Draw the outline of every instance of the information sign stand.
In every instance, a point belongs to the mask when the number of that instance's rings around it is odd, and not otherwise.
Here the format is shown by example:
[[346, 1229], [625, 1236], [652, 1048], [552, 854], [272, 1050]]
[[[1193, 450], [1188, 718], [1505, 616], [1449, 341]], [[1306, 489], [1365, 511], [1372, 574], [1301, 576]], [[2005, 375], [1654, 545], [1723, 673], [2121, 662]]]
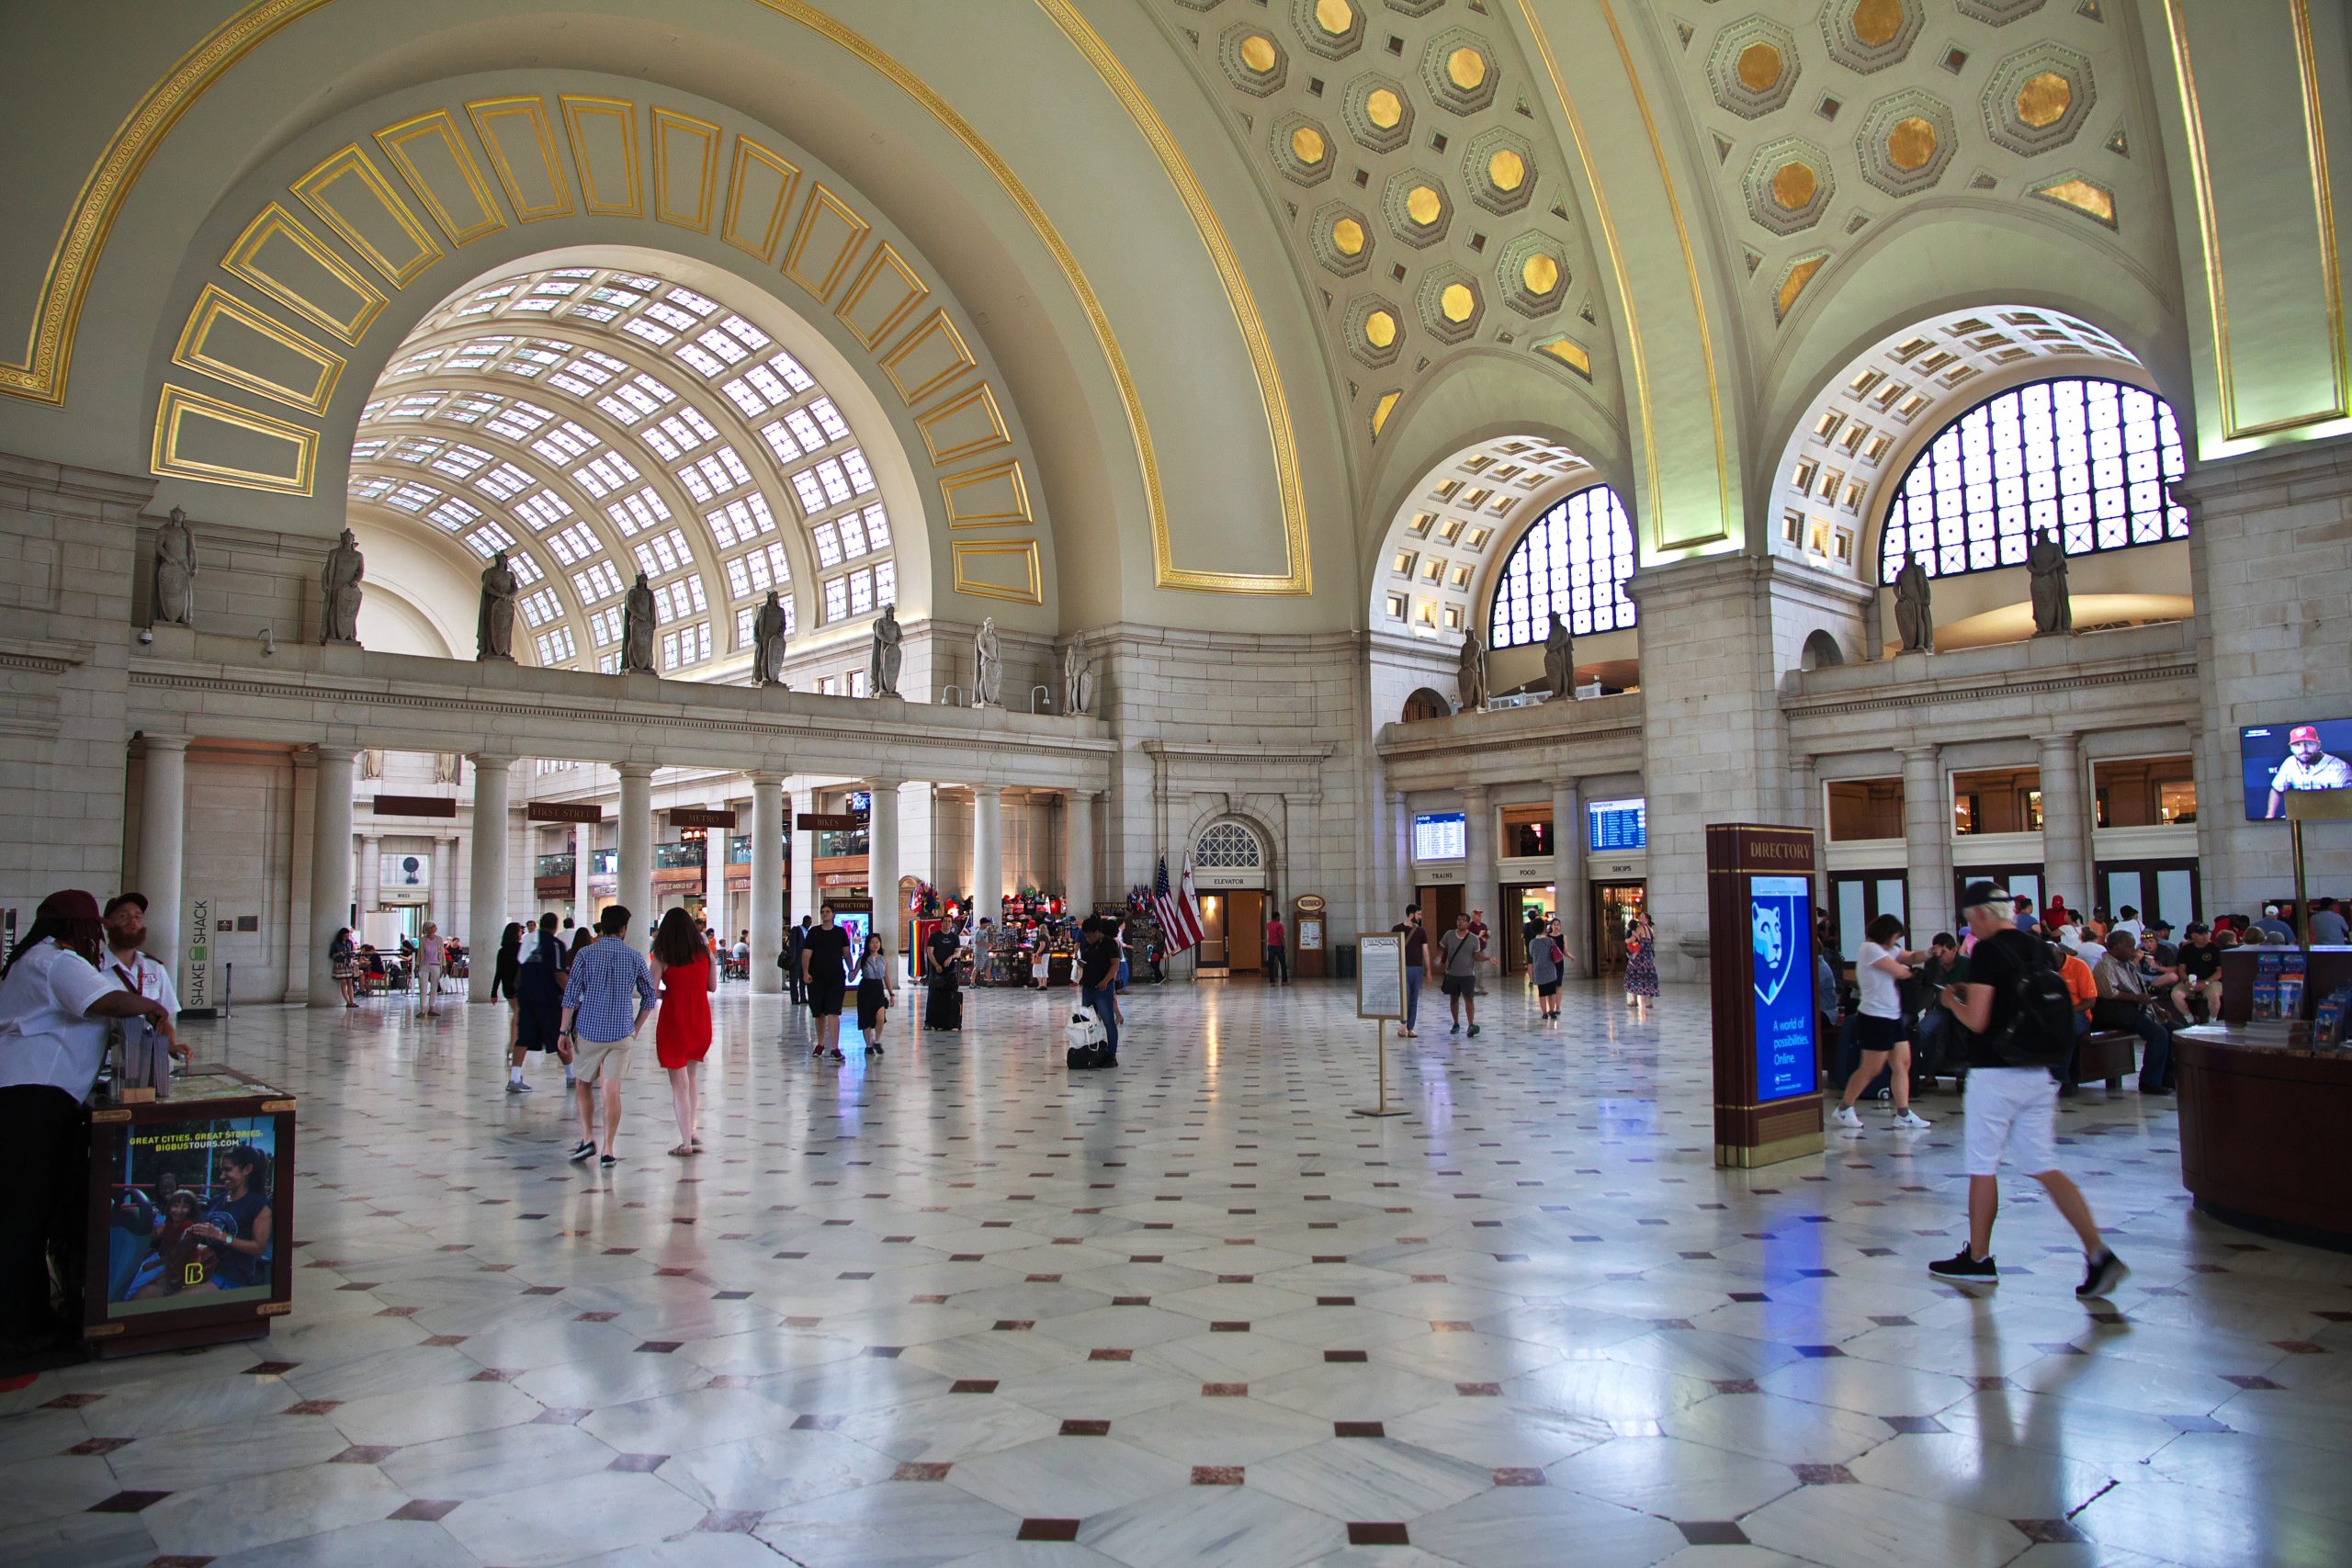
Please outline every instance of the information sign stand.
[[1816, 850], [1811, 829], [1725, 823], [1706, 827], [1711, 998], [1713, 1006], [1715, 1160], [1717, 1167], [1752, 1168], [1819, 1153], [1824, 1144], [1814, 988], [1813, 893]]
[[1355, 1109], [1354, 1115], [1385, 1117], [1407, 1114], [1405, 1107], [1389, 1108], [1386, 1101], [1385, 1021], [1403, 1019], [1405, 998], [1404, 933], [1384, 931], [1359, 934], [1358, 1017], [1375, 1021], [1378, 1083], [1377, 1107]]

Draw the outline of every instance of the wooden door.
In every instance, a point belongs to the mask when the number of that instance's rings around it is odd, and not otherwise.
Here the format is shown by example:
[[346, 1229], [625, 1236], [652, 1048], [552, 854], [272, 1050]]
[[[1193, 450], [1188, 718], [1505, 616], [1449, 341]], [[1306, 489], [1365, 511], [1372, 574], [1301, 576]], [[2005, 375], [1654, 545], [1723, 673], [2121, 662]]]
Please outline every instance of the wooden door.
[[1227, 893], [1227, 944], [1231, 970], [1235, 973], [1261, 974], [1264, 968], [1265, 917], [1265, 894], [1260, 890], [1240, 889]]

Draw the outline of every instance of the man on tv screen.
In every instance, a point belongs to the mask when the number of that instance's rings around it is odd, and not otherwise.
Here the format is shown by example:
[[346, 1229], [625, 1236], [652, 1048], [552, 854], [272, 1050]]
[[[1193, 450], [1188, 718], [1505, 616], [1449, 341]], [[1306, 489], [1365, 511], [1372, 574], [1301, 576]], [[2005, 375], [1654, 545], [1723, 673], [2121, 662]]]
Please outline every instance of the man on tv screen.
[[2334, 790], [2352, 787], [2352, 767], [2344, 759], [2324, 752], [2317, 727], [2303, 724], [2293, 728], [2289, 736], [2290, 757], [2273, 773], [2266, 818], [2283, 818], [2286, 792], [2301, 790]]

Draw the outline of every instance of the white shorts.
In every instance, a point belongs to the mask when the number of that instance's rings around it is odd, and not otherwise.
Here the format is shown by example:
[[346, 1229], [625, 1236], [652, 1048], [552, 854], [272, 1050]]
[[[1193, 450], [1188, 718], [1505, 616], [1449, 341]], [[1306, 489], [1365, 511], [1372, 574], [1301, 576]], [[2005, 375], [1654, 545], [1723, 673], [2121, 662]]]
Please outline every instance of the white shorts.
[[2011, 1151], [2018, 1168], [2033, 1176], [2057, 1169], [2054, 1122], [2057, 1085], [2045, 1068], [2034, 1067], [1975, 1068], [1967, 1073], [1963, 1101], [1966, 1124], [1965, 1169], [1971, 1177], [1997, 1175], [2005, 1149]]

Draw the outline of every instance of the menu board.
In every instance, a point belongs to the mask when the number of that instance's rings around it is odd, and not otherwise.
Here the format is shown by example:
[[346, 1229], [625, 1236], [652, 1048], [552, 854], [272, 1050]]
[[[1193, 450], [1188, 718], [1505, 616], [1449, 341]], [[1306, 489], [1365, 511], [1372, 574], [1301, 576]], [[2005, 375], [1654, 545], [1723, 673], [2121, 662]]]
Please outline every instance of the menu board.
[[1590, 802], [1588, 807], [1589, 849], [1593, 853], [1646, 849], [1645, 799], [1635, 798]]
[[1402, 1019], [1405, 1011], [1404, 932], [1380, 932], [1359, 935], [1359, 1018]]
[[1418, 814], [1414, 819], [1413, 840], [1413, 858], [1418, 862], [1460, 861], [1466, 858], [1466, 818], [1464, 813]]

